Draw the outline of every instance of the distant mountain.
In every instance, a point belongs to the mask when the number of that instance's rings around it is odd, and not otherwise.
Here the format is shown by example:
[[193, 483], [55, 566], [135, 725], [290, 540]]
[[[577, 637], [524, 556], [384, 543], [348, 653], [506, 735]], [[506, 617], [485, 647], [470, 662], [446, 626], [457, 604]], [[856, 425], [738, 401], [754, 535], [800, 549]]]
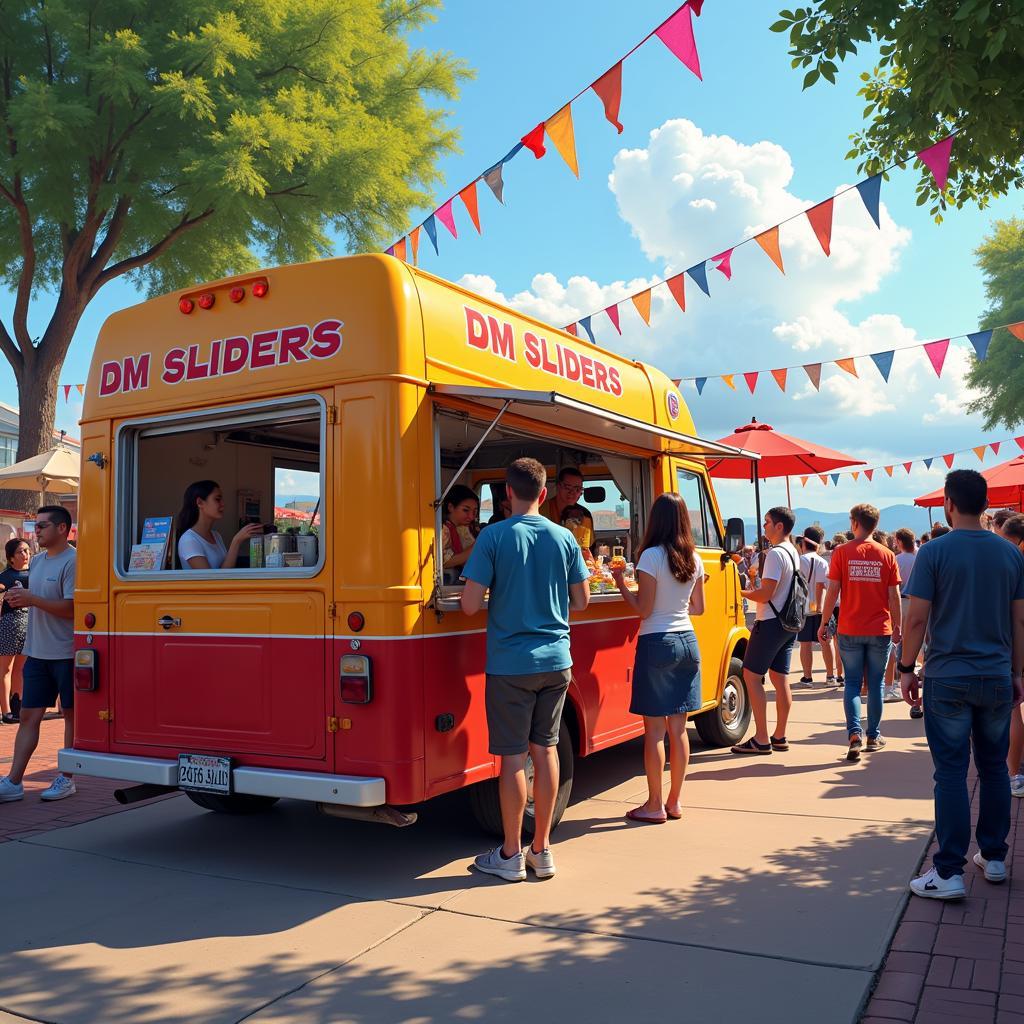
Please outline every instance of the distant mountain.
[[[929, 510], [915, 506], [897, 505], [880, 509], [881, 517], [879, 528], [891, 533], [901, 527], [909, 527], [918, 535], [930, 529]], [[849, 529], [849, 512], [824, 512], [803, 508], [798, 508], [794, 510], [796, 517], [796, 532], [801, 533], [806, 526], [819, 525], [824, 531], [826, 538], [831, 538], [835, 533], [844, 532]], [[751, 543], [756, 535], [753, 519], [745, 519], [747, 543]], [[932, 512], [936, 522], [944, 521], [942, 510], [935, 508]]]

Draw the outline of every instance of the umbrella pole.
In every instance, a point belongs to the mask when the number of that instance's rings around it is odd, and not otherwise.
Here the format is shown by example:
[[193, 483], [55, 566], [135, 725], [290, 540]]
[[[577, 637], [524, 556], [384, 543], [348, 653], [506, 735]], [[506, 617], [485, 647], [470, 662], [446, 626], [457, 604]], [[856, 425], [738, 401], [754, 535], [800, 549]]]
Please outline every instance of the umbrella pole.
[[760, 496], [758, 466], [755, 460], [752, 470], [755, 493], [755, 504], [756, 512], [755, 533], [757, 540], [756, 546], [759, 553], [758, 573], [759, 577], [763, 569], [764, 555], [763, 538], [761, 530], [762, 520]]
[[787, 474], [786, 478], [787, 503], [787, 507], [792, 508], [790, 477]]

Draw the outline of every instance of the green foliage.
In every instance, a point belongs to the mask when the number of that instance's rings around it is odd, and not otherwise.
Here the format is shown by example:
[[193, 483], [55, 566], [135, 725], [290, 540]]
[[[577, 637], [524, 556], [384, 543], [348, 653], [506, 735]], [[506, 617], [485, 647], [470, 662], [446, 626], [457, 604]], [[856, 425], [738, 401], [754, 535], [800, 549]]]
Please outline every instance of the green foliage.
[[[1024, 421], [1024, 344], [1005, 330], [999, 330], [993, 336], [987, 359], [983, 361], [973, 360], [968, 379], [970, 386], [982, 392], [982, 397], [970, 405], [970, 411], [984, 414], [986, 430], [1002, 424], [1011, 429]], [[1006, 221], [997, 221], [992, 231], [975, 252], [984, 277], [988, 307], [985, 314], [984, 325], [998, 325], [1024, 321], [1024, 220], [1014, 218]]]
[[878, 65], [861, 75], [866, 127], [850, 136], [853, 146], [847, 157], [858, 160], [859, 171], [870, 175], [958, 129], [947, 189], [940, 195], [928, 170], [922, 166], [917, 188], [919, 205], [931, 204], [930, 212], [939, 222], [946, 207], [975, 203], [983, 208], [991, 198], [1024, 185], [1024, 134], [1021, 117], [1024, 88], [1024, 0], [819, 0], [811, 6], [782, 11], [771, 31], [789, 33], [793, 68], [810, 68], [804, 79], [804, 89], [823, 79], [834, 84], [839, 63], [858, 53], [858, 45], [879, 45]]

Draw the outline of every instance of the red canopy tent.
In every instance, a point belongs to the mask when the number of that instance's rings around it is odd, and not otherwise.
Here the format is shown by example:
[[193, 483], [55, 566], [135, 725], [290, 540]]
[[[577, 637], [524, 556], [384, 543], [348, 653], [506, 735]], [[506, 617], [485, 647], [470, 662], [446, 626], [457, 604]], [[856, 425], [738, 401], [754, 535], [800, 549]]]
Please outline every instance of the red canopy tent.
[[[1009, 461], [990, 468], [981, 473], [988, 483], [988, 507], [1011, 508], [1021, 511], [1024, 500], [1024, 455], [1020, 455]], [[944, 492], [941, 488], [928, 494], [915, 499], [915, 504], [921, 507], [941, 507], [944, 503]]]

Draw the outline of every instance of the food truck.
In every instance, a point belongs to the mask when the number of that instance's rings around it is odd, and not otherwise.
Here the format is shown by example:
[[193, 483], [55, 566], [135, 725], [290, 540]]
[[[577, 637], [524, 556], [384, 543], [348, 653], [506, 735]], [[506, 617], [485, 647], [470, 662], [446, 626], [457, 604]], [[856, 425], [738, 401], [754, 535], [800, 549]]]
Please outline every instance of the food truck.
[[[411, 805], [468, 786], [474, 814], [487, 828], [500, 828], [496, 757], [489, 753], [484, 703], [486, 610], [470, 617], [461, 611], [459, 578], [441, 565], [443, 496], [456, 483], [472, 487], [487, 508], [511, 460], [528, 454], [546, 465], [552, 485], [561, 467], [576, 466], [586, 479], [583, 500], [594, 518], [594, 551], [607, 544], [635, 563], [652, 499], [668, 490], [684, 496], [706, 574], [705, 613], [694, 621], [702, 657], [703, 706], [694, 723], [705, 742], [722, 745], [741, 739], [750, 718], [740, 663], [748, 638], [733, 553], [742, 545], [742, 522], [723, 523], [703, 458], [745, 456], [740, 450], [700, 438], [674, 382], [653, 367], [614, 354], [388, 256], [367, 255], [275, 268], [155, 298], [110, 316], [101, 329], [87, 384], [83, 419], [75, 635], [76, 739], [58, 755], [61, 770], [131, 782], [118, 798], [131, 801], [176, 788], [207, 809], [232, 813], [256, 812], [283, 797], [313, 801], [328, 813], [408, 824]], [[590, 607], [570, 618], [573, 670], [558, 749], [562, 778], [557, 817], [569, 801], [575, 760], [642, 734], [642, 720], [627, 712], [638, 620], [622, 599], [595, 579]], [[218, 529], [227, 543], [246, 522], [268, 524], [230, 570], [182, 567], [176, 552], [176, 518], [186, 486], [200, 479], [217, 481], [226, 501]], [[283, 508], [300, 509], [298, 535], [269, 522]]]

